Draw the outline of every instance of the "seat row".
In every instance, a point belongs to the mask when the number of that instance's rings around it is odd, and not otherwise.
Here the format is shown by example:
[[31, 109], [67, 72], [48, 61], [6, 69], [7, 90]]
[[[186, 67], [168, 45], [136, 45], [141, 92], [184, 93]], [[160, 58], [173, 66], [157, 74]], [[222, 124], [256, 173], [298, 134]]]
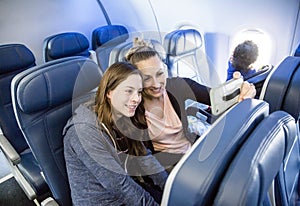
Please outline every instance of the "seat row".
[[87, 38], [84, 34], [77, 32], [68, 32], [55, 34], [48, 37], [44, 40], [43, 49], [43, 53], [44, 61], [46, 62], [61, 58], [73, 56], [82, 56], [89, 57], [94, 60], [98, 64], [102, 71], [105, 71], [108, 65], [109, 54], [112, 48], [117, 45], [125, 41], [129, 38], [128, 30], [124, 26], [120, 25], [106, 25], [96, 28], [92, 33], [92, 37], [91, 41], [92, 49], [90, 49], [90, 44]]
[[[55, 34], [46, 38], [43, 45], [43, 56], [45, 62], [70, 56], [82, 56], [89, 57], [99, 64], [100, 69], [104, 72], [108, 66], [117, 61], [123, 61], [126, 53], [132, 45], [133, 39], [130, 39], [130, 35], [125, 27], [121, 25], [106, 25], [95, 29], [92, 33], [92, 37], [91, 41], [92, 49], [89, 49], [90, 45], [86, 36], [78, 32], [68, 32]], [[191, 78], [203, 85], [210, 87], [217, 86], [222, 83], [217, 72], [210, 62], [209, 58], [206, 56], [202, 47], [203, 43], [203, 39], [199, 31], [195, 29], [178, 29], [165, 34], [163, 42], [153, 39], [146, 39], [153, 44], [156, 50], [160, 53], [162, 58], [167, 65], [169, 77], [182, 76]], [[258, 90], [257, 97], [258, 97], [264, 80], [271, 69], [267, 68], [248, 80], [250, 83], [254, 83]]]
[[[84, 56], [89, 56], [96, 61], [103, 72], [105, 71], [107, 67], [116, 61], [124, 60], [125, 54], [132, 45], [133, 39], [129, 39], [130, 35], [125, 27], [121, 25], [107, 25], [95, 29], [92, 34], [92, 49], [89, 51], [89, 43], [87, 38], [83, 34], [76, 32], [68, 32], [56, 34], [48, 37], [44, 40], [43, 52], [45, 62], [64, 57], [77, 55]], [[202, 46], [203, 44], [203, 40], [200, 32], [195, 29], [186, 29], [182, 30], [174, 30], [165, 35], [163, 43], [153, 39], [148, 39], [161, 54], [168, 67], [169, 75], [171, 77], [182, 75], [189, 76], [200, 83], [208, 86], [212, 86], [212, 82], [219, 82], [217, 73], [209, 68], [206, 57], [203, 52]]]

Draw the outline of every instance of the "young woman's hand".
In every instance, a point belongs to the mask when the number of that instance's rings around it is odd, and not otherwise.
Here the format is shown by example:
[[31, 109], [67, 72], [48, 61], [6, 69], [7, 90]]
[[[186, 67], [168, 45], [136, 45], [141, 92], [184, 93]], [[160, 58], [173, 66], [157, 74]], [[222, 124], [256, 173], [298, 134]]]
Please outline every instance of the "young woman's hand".
[[256, 94], [256, 90], [254, 85], [253, 84], [246, 81], [244, 81], [241, 87], [241, 93], [240, 93], [238, 101], [240, 102], [241, 101], [248, 98], [254, 98]]
[[[250, 98], [254, 98], [256, 94], [256, 90], [254, 85], [253, 84], [246, 81], [244, 81], [241, 87], [241, 90], [238, 101], [239, 102], [245, 99]], [[236, 79], [240, 78], [241, 76], [240, 72], [237, 71], [233, 73], [233, 78]]]

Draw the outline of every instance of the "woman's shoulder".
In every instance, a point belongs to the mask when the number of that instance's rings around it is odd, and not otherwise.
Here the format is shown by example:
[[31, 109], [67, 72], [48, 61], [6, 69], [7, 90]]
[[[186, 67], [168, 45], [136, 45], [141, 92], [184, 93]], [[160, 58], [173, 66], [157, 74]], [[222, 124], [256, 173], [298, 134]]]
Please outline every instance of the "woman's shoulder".
[[76, 128], [81, 127], [86, 127], [90, 125], [94, 125], [92, 126], [95, 127], [98, 125], [97, 122], [97, 118], [95, 113], [85, 104], [80, 104], [75, 110], [72, 116], [67, 122], [64, 128], [64, 132], [65, 134], [67, 130], [73, 126], [76, 126]]
[[92, 105], [89, 105], [85, 103], [80, 105], [75, 109], [73, 117], [78, 121], [92, 121], [92, 122], [96, 121], [96, 115], [91, 106]]

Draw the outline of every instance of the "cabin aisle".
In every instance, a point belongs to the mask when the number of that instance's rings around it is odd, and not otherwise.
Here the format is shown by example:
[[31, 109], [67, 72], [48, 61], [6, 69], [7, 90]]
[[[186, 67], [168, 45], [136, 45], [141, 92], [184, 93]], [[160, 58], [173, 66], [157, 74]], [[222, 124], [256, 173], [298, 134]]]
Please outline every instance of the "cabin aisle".
[[0, 183], [4, 181], [5, 179], [6, 178], [7, 178], [12, 175], [11, 174], [10, 168], [6, 160], [2, 151], [0, 149], [0, 166], [1, 164], [0, 171]]
[[0, 206], [35, 206], [35, 204], [27, 198], [25, 194], [11, 174], [10, 169], [8, 164], [4, 158], [4, 156], [1, 150], [0, 151]]

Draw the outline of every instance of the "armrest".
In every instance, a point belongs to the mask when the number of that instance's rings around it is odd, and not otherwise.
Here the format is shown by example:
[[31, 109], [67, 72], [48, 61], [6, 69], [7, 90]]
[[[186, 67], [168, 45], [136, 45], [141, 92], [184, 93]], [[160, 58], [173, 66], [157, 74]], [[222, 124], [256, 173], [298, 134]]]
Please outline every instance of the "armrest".
[[98, 64], [96, 52], [93, 50], [89, 50], [89, 55], [90, 53], [89, 58], [95, 62], [97, 64]]
[[[210, 124], [211, 124], [221, 115], [213, 115], [211, 112], [210, 106], [190, 99], [187, 99], [185, 102], [185, 107], [187, 115], [197, 116], [197, 117], [207, 122]], [[197, 112], [200, 115], [205, 117], [207, 119], [205, 120], [203, 119], [199, 117], [198, 117]]]
[[14, 148], [3, 134], [0, 133], [0, 145], [1, 149], [6, 156], [7, 157], [8, 157], [13, 164], [16, 165], [19, 163], [20, 163], [21, 159], [19, 155]]
[[47, 198], [41, 202], [41, 206], [59, 206], [59, 204], [51, 197], [49, 197]]

